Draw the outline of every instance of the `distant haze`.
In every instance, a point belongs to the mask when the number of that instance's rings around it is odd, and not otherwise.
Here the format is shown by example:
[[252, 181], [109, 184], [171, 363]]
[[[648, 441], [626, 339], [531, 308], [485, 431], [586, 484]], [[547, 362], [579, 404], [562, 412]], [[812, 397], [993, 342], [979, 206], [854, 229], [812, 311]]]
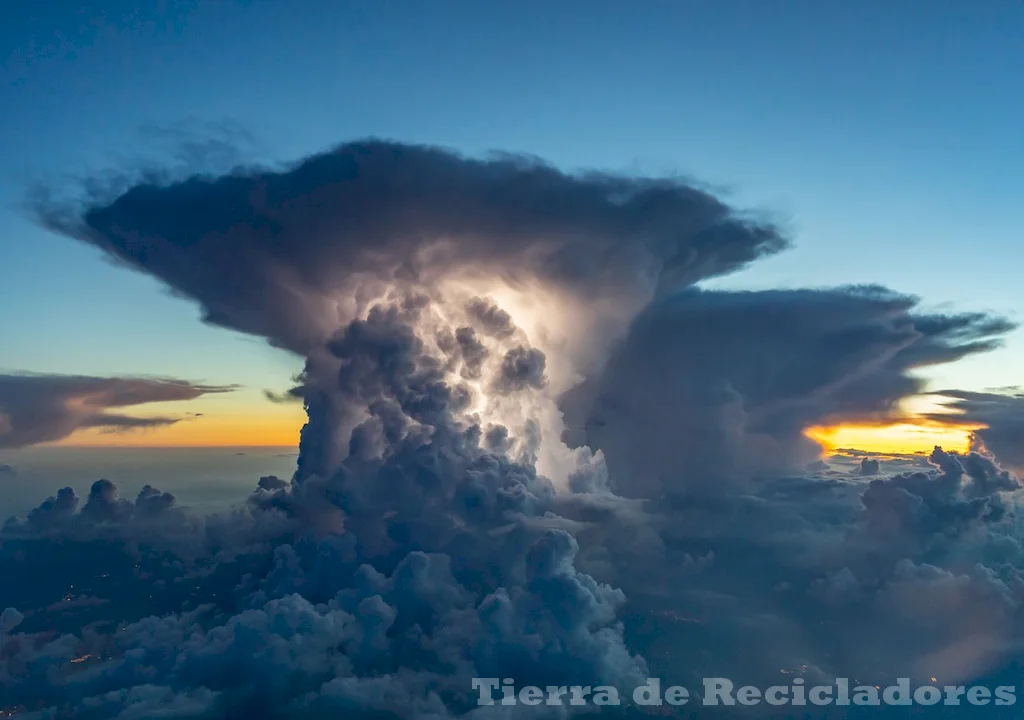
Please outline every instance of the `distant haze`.
[[60, 487], [70, 486], [81, 495], [86, 495], [93, 482], [102, 478], [115, 482], [125, 497], [133, 497], [146, 484], [157, 485], [176, 496], [180, 504], [205, 512], [226, 508], [250, 491], [262, 475], [276, 475], [287, 480], [294, 471], [296, 452], [295, 447], [199, 448], [84, 448], [41, 446], [15, 451], [0, 451], [0, 466], [10, 466], [0, 474], [0, 517], [24, 514]]

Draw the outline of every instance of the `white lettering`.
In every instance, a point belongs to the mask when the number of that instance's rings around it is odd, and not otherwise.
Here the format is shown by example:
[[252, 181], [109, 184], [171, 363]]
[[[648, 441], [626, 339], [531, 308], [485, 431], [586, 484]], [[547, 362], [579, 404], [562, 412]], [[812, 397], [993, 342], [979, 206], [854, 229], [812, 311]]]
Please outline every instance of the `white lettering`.
[[547, 696], [546, 705], [563, 705], [561, 698], [568, 693], [568, 688], [564, 686], [547, 686]]
[[771, 686], [766, 691], [764, 697], [765, 701], [770, 704], [776, 706], [784, 705], [788, 702], [789, 688], [786, 686]]
[[683, 705], [687, 703], [689, 698], [689, 693], [686, 687], [678, 686], [671, 686], [665, 690], [665, 701], [672, 705]]
[[938, 703], [942, 698], [942, 692], [936, 687], [926, 685], [916, 688], [913, 694], [914, 701], [919, 704], [924, 705], [933, 705]]
[[514, 680], [511, 678], [505, 678], [502, 685], [503, 697], [501, 703], [504, 706], [512, 706], [516, 705], [516, 699], [514, 685]]
[[880, 705], [879, 693], [877, 688], [873, 686], [857, 686], [854, 690], [853, 704], [859, 706], [871, 705], [874, 706]]
[[478, 705], [493, 705], [494, 702], [490, 693], [499, 686], [499, 682], [498, 678], [473, 678], [471, 682], [473, 689], [479, 691]]
[[752, 686], [744, 686], [739, 689], [736, 694], [737, 701], [742, 705], [748, 706], [759, 704], [761, 697], [761, 693], [759, 689]]
[[809, 691], [808, 695], [812, 704], [820, 706], [830, 704], [832, 700], [833, 687], [829, 686], [814, 686]]
[[533, 706], [541, 704], [543, 697], [543, 692], [540, 687], [532, 686], [525, 686], [519, 690], [519, 700], [523, 705]]
[[582, 705], [586, 704], [586, 698], [591, 692], [591, 686], [571, 686], [570, 691], [571, 696], [570, 701], [570, 705]]
[[735, 705], [735, 700], [731, 695], [734, 686], [732, 682], [725, 678], [703, 678], [704, 696], [703, 705], [718, 705], [720, 699], [724, 705]]
[[967, 691], [968, 702], [974, 705], [986, 705], [990, 702], [991, 693], [988, 688], [981, 686], [974, 686]]
[[803, 687], [805, 680], [802, 678], [794, 678], [793, 683], [793, 692], [792, 705], [806, 705], [805, 688]]
[[896, 685], [887, 686], [883, 691], [882, 697], [886, 704], [903, 706], [912, 704], [912, 702], [909, 685], [909, 678], [898, 678]]
[[850, 705], [848, 678], [837, 678], [836, 681], [838, 692], [838, 696], [836, 702], [837, 705], [842, 706], [846, 706]]
[[599, 686], [595, 688], [593, 700], [595, 705], [620, 705], [620, 700], [618, 690], [613, 686]]

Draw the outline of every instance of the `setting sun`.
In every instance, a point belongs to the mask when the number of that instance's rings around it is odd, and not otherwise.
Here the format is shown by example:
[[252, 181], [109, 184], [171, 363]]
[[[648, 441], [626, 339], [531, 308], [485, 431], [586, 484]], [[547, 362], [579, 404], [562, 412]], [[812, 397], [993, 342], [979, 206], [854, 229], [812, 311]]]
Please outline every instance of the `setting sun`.
[[903, 454], [926, 453], [936, 446], [940, 446], [947, 450], [962, 452], [969, 450], [971, 433], [980, 426], [915, 420], [883, 425], [844, 424], [833, 426], [816, 426], [805, 429], [805, 435], [820, 444], [829, 452], [843, 448], [852, 448], [868, 452]]

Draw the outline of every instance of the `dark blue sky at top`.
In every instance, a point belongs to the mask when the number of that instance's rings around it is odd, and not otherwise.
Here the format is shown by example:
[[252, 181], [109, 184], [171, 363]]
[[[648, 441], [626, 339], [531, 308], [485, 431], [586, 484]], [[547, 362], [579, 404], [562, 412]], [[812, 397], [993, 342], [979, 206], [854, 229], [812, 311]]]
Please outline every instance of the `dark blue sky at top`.
[[[167, 295], [154, 281], [105, 264], [96, 251], [35, 229], [15, 208], [28, 186], [156, 157], [170, 129], [226, 122], [249, 133], [253, 158], [286, 160], [356, 137], [371, 135], [450, 146], [472, 154], [494, 149], [533, 153], [565, 168], [593, 167], [688, 173], [729, 193], [737, 203], [768, 210], [790, 224], [798, 248], [715, 284], [735, 288], [878, 282], [921, 295], [927, 303], [1014, 314], [1018, 308], [1024, 190], [1024, 102], [1017, 87], [1024, 65], [1024, 6], [1016, 2], [492, 2], [225, 2], [5, 3], [0, 31], [0, 204], [0, 368], [102, 374], [146, 372], [282, 389], [299, 361], [247, 339], [199, 324], [195, 307]], [[941, 384], [980, 387], [1012, 383], [1024, 352], [1019, 333], [1003, 352], [942, 369]]]

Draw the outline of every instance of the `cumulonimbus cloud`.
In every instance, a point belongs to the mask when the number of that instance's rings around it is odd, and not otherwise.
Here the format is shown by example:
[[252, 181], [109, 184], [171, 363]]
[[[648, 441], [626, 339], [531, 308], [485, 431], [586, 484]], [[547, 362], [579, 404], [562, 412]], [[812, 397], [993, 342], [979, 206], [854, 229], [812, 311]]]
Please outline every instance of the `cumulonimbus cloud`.
[[2, 374], [0, 378], [0, 448], [13, 448], [63, 439], [79, 429], [92, 428], [115, 432], [166, 426], [178, 422], [180, 418], [169, 416], [145, 416], [127, 415], [113, 410], [153, 403], [193, 400], [205, 394], [228, 392], [233, 387], [196, 384], [182, 380], [165, 378], [100, 377], [37, 374]]
[[[347, 144], [284, 169], [254, 169], [136, 185], [78, 207], [41, 206], [42, 220], [199, 302], [208, 321], [263, 337], [308, 358], [293, 396], [308, 412], [294, 478], [263, 477], [243, 507], [205, 518], [176, 507], [172, 496], [148, 487], [133, 501], [100, 479], [84, 503], [67, 487], [2, 529], [0, 601], [8, 640], [0, 656], [0, 678], [25, 707], [84, 716], [508, 718], [525, 709], [476, 706], [472, 677], [514, 677], [519, 684], [632, 686], [647, 674], [690, 685], [708, 672], [754, 683], [788, 684], [785, 674], [825, 682], [838, 675], [879, 684], [900, 673], [956, 683], [1005, 673], [1024, 637], [1024, 547], [1013, 519], [1019, 482], [984, 452], [904, 458], [864, 475], [819, 465], [810, 477], [803, 469], [806, 425], [844, 419], [893, 420], [900, 400], [923, 389], [913, 370], [994, 348], [1011, 324], [988, 315], [926, 313], [910, 297], [875, 287], [740, 293], [693, 289], [698, 280], [735, 269], [786, 244], [778, 233], [684, 182], [560, 171], [523, 158], [470, 159], [434, 148], [373, 141]], [[569, 708], [542, 706], [536, 717], [566, 718]], [[82, 596], [60, 604], [70, 582]]]

